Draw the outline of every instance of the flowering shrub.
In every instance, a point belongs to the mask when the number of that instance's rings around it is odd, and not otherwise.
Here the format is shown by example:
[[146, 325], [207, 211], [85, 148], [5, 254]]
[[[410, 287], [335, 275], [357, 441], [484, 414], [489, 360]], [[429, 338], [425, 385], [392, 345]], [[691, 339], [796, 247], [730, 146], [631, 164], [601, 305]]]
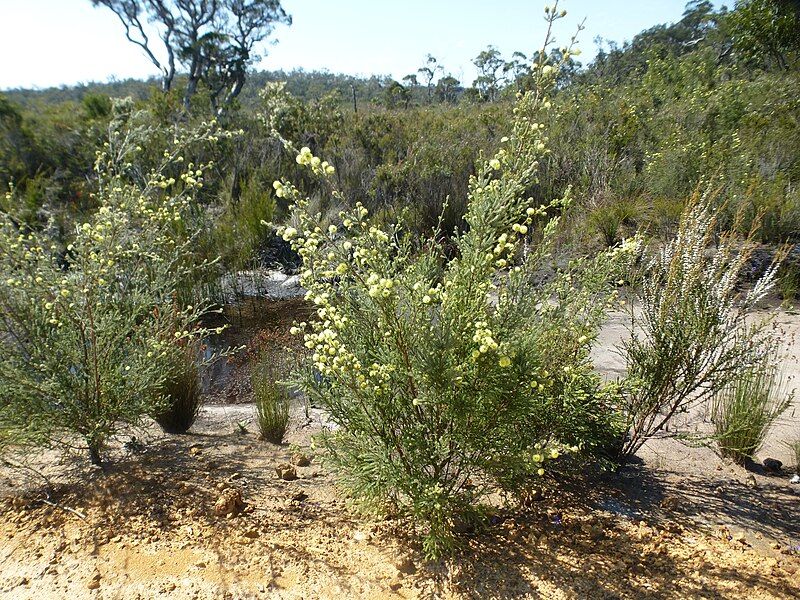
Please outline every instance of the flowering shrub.
[[[157, 413], [163, 402], [163, 390], [170, 356], [176, 341], [187, 345], [205, 332], [197, 323], [204, 308], [177, 305], [175, 289], [194, 268], [183, 259], [192, 241], [178, 234], [194, 193], [203, 185], [204, 165], [183, 164], [182, 151], [192, 144], [213, 141], [222, 135], [213, 123], [176, 136], [159, 165], [139, 184], [133, 183], [138, 140], [145, 133], [132, 126], [111, 126], [109, 141], [97, 157], [95, 168], [99, 178], [98, 209], [86, 222], [76, 228], [64, 252], [46, 233], [25, 227], [7, 214], [0, 214], [0, 338], [4, 347], [0, 359], [0, 428], [9, 442], [72, 445], [76, 435], [87, 445], [92, 462], [99, 463], [104, 445], [121, 426], [137, 424], [144, 415]], [[181, 170], [178, 178], [166, 175], [176, 168]]]
[[776, 340], [767, 319], [748, 319], [748, 312], [773, 288], [780, 261], [776, 260], [750, 289], [743, 292], [738, 287], [740, 274], [747, 265], [755, 248], [754, 233], [741, 242], [731, 233], [722, 235], [711, 255], [706, 251], [715, 241], [719, 211], [712, 206], [713, 194], [693, 197], [683, 212], [676, 236], [653, 256], [647, 266], [640, 293], [641, 313], [631, 311], [631, 338], [622, 345], [621, 352], [627, 363], [626, 393], [623, 409], [626, 415], [628, 435], [623, 444], [622, 455], [632, 455], [651, 437], [662, 430], [675, 415], [711, 398], [727, 385], [756, 367], [768, 365]]
[[[447, 262], [437, 234], [415, 246], [401, 223], [384, 229], [370, 222], [368, 211], [361, 204], [340, 213], [341, 224], [322, 227], [297, 188], [287, 181], [274, 182], [277, 195], [293, 201], [291, 224], [278, 229], [304, 259], [301, 280], [317, 310], [317, 320], [297, 324], [293, 332], [304, 337], [313, 365], [297, 383], [320, 405], [326, 408], [339, 428], [322, 439], [342, 482], [363, 505], [410, 515], [426, 528], [424, 543], [427, 553], [436, 555], [451, 543], [453, 526], [476, 514], [481, 500], [494, 490], [518, 497], [541, 481], [550, 463], [565, 453], [591, 453], [619, 432], [611, 408], [617, 390], [604, 385], [589, 363], [589, 348], [613, 291], [609, 284], [630, 256], [634, 242], [572, 265], [538, 286], [566, 197], [534, 207], [527, 191], [536, 183], [539, 159], [547, 153], [547, 135], [539, 121], [550, 105], [547, 94], [558, 72], [552, 65], [540, 65], [537, 72], [538, 89], [518, 96], [511, 131], [493, 157], [480, 162], [469, 186], [467, 231], [455, 237], [456, 258]], [[334, 169], [303, 147], [296, 160], [330, 182]], [[333, 198], [344, 205], [345, 198], [334, 190]], [[555, 11], [547, 14], [550, 24], [560, 16]]]

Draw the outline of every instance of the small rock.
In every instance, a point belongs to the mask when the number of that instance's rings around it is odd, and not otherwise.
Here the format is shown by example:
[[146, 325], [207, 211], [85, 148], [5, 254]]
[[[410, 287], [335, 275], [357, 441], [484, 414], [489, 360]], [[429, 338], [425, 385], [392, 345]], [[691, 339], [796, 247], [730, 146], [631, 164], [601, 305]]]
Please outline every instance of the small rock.
[[758, 486], [757, 482], [754, 475], [750, 474], [746, 479], [744, 484], [748, 487], [753, 488], [757, 488]]
[[197, 446], [191, 446], [189, 450], [189, 454], [192, 456], [197, 456], [201, 453], [201, 449]]
[[793, 484], [800, 484], [800, 474], [796, 474], [790, 479], [790, 483]]
[[286, 481], [290, 481], [297, 480], [298, 478], [295, 468], [289, 464], [284, 464], [276, 466], [276, 473], [278, 478]]
[[[464, 520], [459, 520], [454, 523], [452, 527], [452, 531], [457, 534], [461, 535], [474, 533], [475, 529], [475, 524], [472, 522]], [[490, 519], [490, 523], [494, 525], [498, 523], [492, 521], [493, 517]]]
[[765, 458], [762, 463], [766, 471], [770, 473], [776, 474], [780, 474], [782, 470], [782, 461], [772, 458]]
[[300, 287], [300, 279], [299, 275], [294, 275], [286, 278], [281, 284], [282, 287], [290, 289], [292, 288], [296, 288]]
[[665, 526], [665, 530], [670, 533], [677, 534], [683, 533], [684, 527], [679, 523], [673, 521], [669, 521]]
[[670, 510], [671, 511], [677, 509], [680, 503], [679, 497], [673, 496], [666, 496], [661, 502], [661, 507], [666, 510]]
[[356, 541], [361, 542], [366, 540], [367, 536], [364, 532], [360, 531], [355, 531], [353, 534], [353, 539]]
[[87, 588], [91, 590], [98, 589], [100, 586], [101, 575], [96, 571], [91, 580], [87, 584]]
[[297, 492], [293, 494], [292, 493], [291, 500], [294, 502], [302, 502], [307, 499], [308, 499], [308, 495], [305, 491], [301, 490]]
[[299, 467], [307, 467], [311, 464], [311, 460], [306, 454], [302, 453], [295, 453], [292, 457], [294, 464]]
[[259, 531], [255, 529], [250, 529], [244, 533], [245, 538], [255, 539], [259, 537], [260, 535]]
[[233, 488], [229, 488], [222, 491], [222, 493], [216, 502], [214, 508], [214, 513], [221, 516], [225, 515], [232, 516], [241, 512], [245, 506], [245, 504], [240, 490]]

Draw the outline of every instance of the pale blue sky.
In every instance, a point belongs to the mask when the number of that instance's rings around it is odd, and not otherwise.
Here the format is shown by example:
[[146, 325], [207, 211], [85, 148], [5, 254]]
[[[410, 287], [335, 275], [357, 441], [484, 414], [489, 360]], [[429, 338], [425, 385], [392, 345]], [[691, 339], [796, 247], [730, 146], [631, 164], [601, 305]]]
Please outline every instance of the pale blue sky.
[[[269, 54], [257, 67], [265, 69], [322, 69], [351, 74], [387, 74], [399, 79], [421, 66], [427, 53], [433, 54], [455, 76], [469, 85], [475, 75], [470, 60], [491, 43], [507, 56], [517, 49], [528, 54], [540, 44], [544, 26], [541, 18], [544, 0], [416, 0], [394, 1], [364, 0], [283, 0], [283, 4], [294, 20], [292, 27], [279, 26], [273, 37], [278, 43], [268, 48]], [[139, 49], [126, 40], [120, 24], [108, 9], [92, 7], [90, 0], [0, 0], [0, 90], [15, 87], [40, 87], [154, 75], [156, 71]], [[569, 12], [556, 33], [559, 42], [567, 41], [579, 20], [585, 17], [587, 28], [581, 36], [582, 61], [592, 57], [596, 49], [593, 40], [598, 35], [621, 43], [651, 25], [679, 20], [685, 6], [684, 0], [562, 0], [560, 6]]]

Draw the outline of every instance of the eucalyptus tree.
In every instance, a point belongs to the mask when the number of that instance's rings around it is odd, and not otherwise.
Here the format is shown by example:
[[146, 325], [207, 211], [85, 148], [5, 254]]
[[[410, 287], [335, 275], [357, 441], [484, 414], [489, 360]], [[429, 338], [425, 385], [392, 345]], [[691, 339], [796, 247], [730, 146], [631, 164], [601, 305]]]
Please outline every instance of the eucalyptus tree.
[[416, 71], [422, 76], [427, 92], [427, 101], [431, 103], [434, 89], [434, 81], [438, 75], [444, 72], [444, 67], [438, 63], [438, 60], [429, 53], [426, 57], [426, 64]]
[[493, 46], [489, 46], [486, 50], [481, 51], [477, 57], [472, 61], [477, 69], [479, 74], [473, 83], [473, 85], [478, 91], [482, 100], [486, 100], [491, 101], [495, 100], [505, 80], [506, 70], [506, 63], [503, 59], [499, 51]]
[[160, 73], [164, 92], [172, 90], [178, 72], [186, 73], [186, 86], [183, 96], [184, 105], [188, 110], [201, 82], [206, 86], [213, 106], [218, 113], [223, 112], [240, 94], [246, 80], [248, 67], [263, 55], [262, 43], [269, 37], [277, 24], [291, 24], [291, 17], [285, 12], [279, 0], [91, 0], [95, 6], [103, 6], [111, 10], [123, 25], [127, 40], [139, 46]]

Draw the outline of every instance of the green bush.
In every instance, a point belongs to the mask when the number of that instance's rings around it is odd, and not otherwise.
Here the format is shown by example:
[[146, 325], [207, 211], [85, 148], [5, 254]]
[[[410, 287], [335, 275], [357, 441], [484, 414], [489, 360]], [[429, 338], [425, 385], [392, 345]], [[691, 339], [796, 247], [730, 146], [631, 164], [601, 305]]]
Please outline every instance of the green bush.
[[165, 432], [173, 434], [182, 434], [187, 432], [196, 420], [202, 401], [195, 344], [187, 344], [170, 351], [171, 358], [164, 360], [169, 369], [169, 374], [166, 378], [162, 389], [165, 406], [154, 414], [154, 418]]
[[257, 423], [261, 438], [275, 444], [281, 444], [288, 426], [290, 411], [291, 400], [286, 386], [278, 381], [283, 372], [276, 363], [274, 357], [265, 355], [254, 365], [251, 374], [251, 383], [253, 389]]
[[[470, 181], [466, 232], [455, 237], [456, 258], [446, 262], [442, 243], [436, 234], [422, 242], [419, 253], [400, 225], [384, 229], [375, 225], [362, 205], [340, 214], [341, 224], [321, 228], [299, 190], [288, 182], [275, 182], [278, 195], [294, 201], [293, 224], [279, 230], [305, 260], [301, 280], [317, 309], [318, 321], [298, 324], [294, 333], [303, 332], [313, 368], [296, 382], [316, 404], [326, 408], [338, 428], [321, 438], [342, 483], [363, 506], [412, 516], [423, 529], [425, 551], [435, 556], [454, 543], [453, 527], [480, 514], [481, 502], [497, 490], [517, 499], [542, 483], [546, 466], [565, 452], [592, 454], [619, 430], [613, 408], [617, 386], [605, 385], [589, 361], [590, 347], [613, 291], [610, 284], [631, 255], [631, 244], [570, 265], [541, 287], [536, 285], [550, 251], [564, 199], [534, 206], [525, 192], [535, 181], [546, 138], [541, 122], [551, 104], [542, 91], [523, 94], [515, 106], [512, 130], [492, 158], [479, 163]], [[296, 161], [333, 182], [333, 170], [303, 147]], [[547, 64], [536, 73], [540, 84], [550, 86], [558, 71]], [[529, 235], [534, 241], [523, 259], [517, 255]]]
[[638, 215], [638, 210], [636, 204], [630, 201], [618, 201], [598, 207], [594, 210], [589, 217], [590, 224], [593, 228], [601, 237], [605, 246], [609, 248], [614, 246], [621, 241], [623, 226], [632, 224]]
[[229, 188], [220, 200], [220, 207], [217, 214], [212, 214], [208, 224], [211, 235], [209, 255], [220, 257], [221, 266], [229, 272], [251, 268], [258, 259], [258, 251], [269, 234], [262, 225], [262, 221], [272, 221], [275, 209], [275, 203], [270, 184], [264, 185], [260, 172], [254, 172], [237, 182], [232, 180], [229, 184]]
[[175, 289], [198, 268], [187, 261], [193, 239], [180, 236], [180, 224], [191, 209], [193, 193], [202, 186], [204, 165], [184, 165], [181, 152], [190, 144], [211, 142], [222, 134], [212, 125], [175, 134], [175, 142], [162, 157], [160, 167], [141, 178], [134, 167], [139, 141], [145, 133], [130, 122], [113, 125], [106, 150], [97, 156], [96, 169], [99, 176], [98, 210], [74, 230], [65, 250], [45, 232], [27, 228], [6, 213], [0, 214], [0, 304], [3, 308], [0, 336], [4, 347], [0, 360], [0, 428], [16, 443], [75, 445], [74, 436], [84, 440], [93, 463], [100, 463], [106, 442], [122, 427], [137, 425], [162, 407], [162, 389], [169, 374], [169, 351], [176, 341], [189, 344], [207, 333], [197, 322], [204, 309], [176, 304]]
[[730, 378], [761, 364], [777, 342], [765, 319], [748, 321], [748, 311], [769, 292], [774, 283], [779, 264], [774, 263], [748, 291], [742, 293], [739, 288], [739, 276], [756, 247], [753, 239], [738, 240], [732, 233], [718, 237], [717, 227], [719, 211], [713, 208], [713, 193], [701, 197], [697, 195], [689, 202], [682, 216], [676, 236], [652, 257], [646, 267], [639, 296], [641, 311], [631, 310], [630, 340], [622, 344], [621, 351], [628, 364], [623, 407], [627, 417], [629, 433], [622, 449], [624, 455], [633, 454], [651, 437], [662, 430], [674, 415], [710, 398], [727, 384]]
[[742, 464], [753, 457], [761, 446], [770, 427], [775, 421], [788, 407], [791, 401], [791, 395], [787, 391], [771, 363], [767, 363], [741, 373], [721, 389], [713, 398], [711, 415], [715, 426], [715, 440], [722, 455]]

